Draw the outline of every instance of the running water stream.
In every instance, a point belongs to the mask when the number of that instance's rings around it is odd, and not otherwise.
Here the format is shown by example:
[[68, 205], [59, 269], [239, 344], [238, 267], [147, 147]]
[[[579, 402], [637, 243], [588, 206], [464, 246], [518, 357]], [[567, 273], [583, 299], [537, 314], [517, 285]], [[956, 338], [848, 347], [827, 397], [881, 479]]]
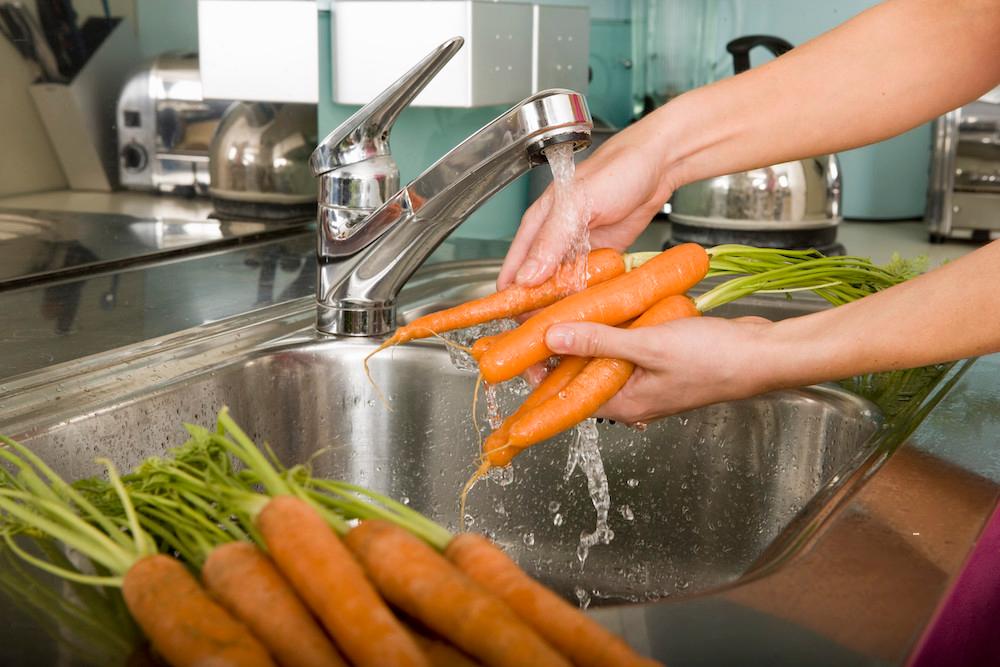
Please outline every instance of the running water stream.
[[573, 146], [569, 144], [556, 144], [543, 150], [549, 164], [553, 179], [552, 203], [546, 224], [548, 230], [557, 234], [559, 238], [566, 239], [567, 243], [557, 271], [557, 279], [568, 292], [580, 291], [586, 287], [587, 257], [590, 251], [589, 218], [589, 206], [585, 195], [575, 182], [575, 166]]
[[[544, 149], [553, 177], [552, 202], [547, 224], [558, 238], [568, 240], [556, 274], [557, 280], [568, 294], [586, 287], [587, 257], [590, 251], [589, 226], [589, 206], [585, 195], [575, 183], [575, 165], [572, 145], [559, 144]], [[598, 445], [598, 433], [595, 419], [588, 419], [579, 425], [574, 433], [563, 478], [568, 482], [578, 468], [585, 478], [588, 492], [596, 513], [596, 524], [593, 532], [581, 534], [577, 554], [580, 565], [584, 567], [591, 548], [599, 544], [609, 545], [615, 534], [607, 523], [611, 502], [607, 478]], [[454, 342], [467, 347], [480, 337], [495, 334], [513, 327], [515, 322], [504, 320], [450, 333], [447, 337]], [[502, 422], [497, 395], [498, 387], [485, 385], [480, 394], [490, 429], [497, 429]], [[451, 348], [452, 363], [461, 370], [477, 371], [476, 362], [465, 352]], [[513, 482], [513, 466], [490, 470], [489, 478], [503, 487]], [[524, 383], [518, 380], [512, 390], [520, 394], [526, 393]], [[467, 523], [471, 517], [464, 517]]]
[[596, 526], [594, 532], [581, 534], [577, 554], [582, 569], [585, 565], [591, 547], [600, 544], [608, 545], [614, 537], [614, 533], [608, 524], [608, 517], [611, 504], [608, 482], [598, 444], [598, 433], [595, 419], [588, 419], [577, 426], [569, 452], [564, 478], [567, 482], [575, 470], [579, 469], [586, 479], [588, 491], [597, 515]]

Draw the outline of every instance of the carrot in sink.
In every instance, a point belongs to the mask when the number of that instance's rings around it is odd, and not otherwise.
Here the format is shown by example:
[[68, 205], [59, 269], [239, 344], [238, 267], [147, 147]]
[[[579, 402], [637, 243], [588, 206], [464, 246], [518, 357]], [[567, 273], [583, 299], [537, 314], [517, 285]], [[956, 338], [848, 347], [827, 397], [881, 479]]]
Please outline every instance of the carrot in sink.
[[[484, 297], [467, 302], [460, 305], [423, 316], [406, 325], [397, 328], [393, 335], [378, 347], [372, 354], [391, 346], [495, 320], [512, 317], [550, 305], [567, 294], [567, 287], [555, 276], [537, 286], [525, 287], [514, 285]], [[589, 254], [587, 260], [587, 286], [593, 286], [626, 272], [625, 257], [613, 249], [598, 249]]]
[[[530, 446], [552, 437], [590, 417], [628, 382], [635, 368], [635, 364], [621, 359], [597, 358], [591, 360], [557, 392], [549, 396], [518, 416], [508, 429], [505, 444], [510, 457]], [[700, 312], [691, 298], [681, 295], [668, 297], [656, 304], [633, 322], [629, 328], [653, 326], [680, 319], [700, 316]]]
[[489, 347], [479, 360], [480, 370], [485, 381], [493, 385], [508, 380], [524, 372], [529, 366], [543, 361], [552, 354], [544, 342], [545, 333], [550, 326], [565, 322], [589, 321], [617, 325], [640, 315], [657, 302], [671, 295], [682, 294], [704, 278], [709, 268], [709, 256], [703, 247], [689, 242], [658, 254], [638, 268], [595, 286], [568, 296], [535, 314], [519, 327], [506, 334]]

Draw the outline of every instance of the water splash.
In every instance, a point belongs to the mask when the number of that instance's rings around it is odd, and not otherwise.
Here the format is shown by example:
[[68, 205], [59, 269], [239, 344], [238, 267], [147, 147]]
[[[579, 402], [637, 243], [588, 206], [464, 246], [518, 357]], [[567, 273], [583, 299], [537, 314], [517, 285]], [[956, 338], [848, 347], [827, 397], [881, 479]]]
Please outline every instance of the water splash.
[[589, 494], [597, 515], [595, 530], [591, 533], [582, 533], [577, 551], [577, 556], [582, 568], [585, 564], [591, 548], [598, 544], [609, 544], [615, 536], [608, 524], [608, 517], [611, 505], [608, 482], [598, 445], [598, 433], [595, 419], [587, 419], [577, 427], [570, 450], [564, 475], [564, 479], [568, 480], [574, 471], [579, 468], [586, 478]]
[[[518, 324], [510, 319], [501, 319], [445, 333], [442, 337], [458, 346], [469, 348], [480, 338], [498, 334], [515, 328]], [[478, 363], [469, 353], [458, 347], [447, 345], [451, 363], [457, 370], [478, 373]]]
[[556, 276], [558, 284], [570, 292], [580, 291], [586, 286], [587, 258], [591, 248], [589, 231], [590, 209], [588, 200], [585, 193], [575, 181], [575, 166], [573, 148], [571, 144], [557, 144], [547, 148], [543, 151], [549, 163], [553, 178], [553, 200], [546, 224], [558, 231], [561, 237], [569, 241]]

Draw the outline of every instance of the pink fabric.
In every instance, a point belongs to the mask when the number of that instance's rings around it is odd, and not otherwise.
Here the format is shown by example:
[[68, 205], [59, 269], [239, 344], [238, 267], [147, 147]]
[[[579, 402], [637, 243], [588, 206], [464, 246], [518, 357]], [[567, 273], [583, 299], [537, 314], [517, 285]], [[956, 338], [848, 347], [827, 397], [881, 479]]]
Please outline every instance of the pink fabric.
[[909, 661], [909, 667], [975, 666], [1000, 665], [1000, 560], [1000, 506], [998, 506], [980, 537], [969, 559], [934, 621]]

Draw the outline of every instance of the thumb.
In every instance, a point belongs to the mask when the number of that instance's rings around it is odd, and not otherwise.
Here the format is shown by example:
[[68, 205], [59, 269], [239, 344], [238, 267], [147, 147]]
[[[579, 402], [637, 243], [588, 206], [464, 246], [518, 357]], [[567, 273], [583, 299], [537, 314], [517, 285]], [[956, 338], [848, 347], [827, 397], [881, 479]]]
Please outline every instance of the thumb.
[[546, 344], [553, 353], [589, 357], [605, 357], [622, 359], [638, 363], [649, 358], [644, 346], [635, 341], [635, 333], [606, 325], [593, 323], [556, 324], [546, 331]]

